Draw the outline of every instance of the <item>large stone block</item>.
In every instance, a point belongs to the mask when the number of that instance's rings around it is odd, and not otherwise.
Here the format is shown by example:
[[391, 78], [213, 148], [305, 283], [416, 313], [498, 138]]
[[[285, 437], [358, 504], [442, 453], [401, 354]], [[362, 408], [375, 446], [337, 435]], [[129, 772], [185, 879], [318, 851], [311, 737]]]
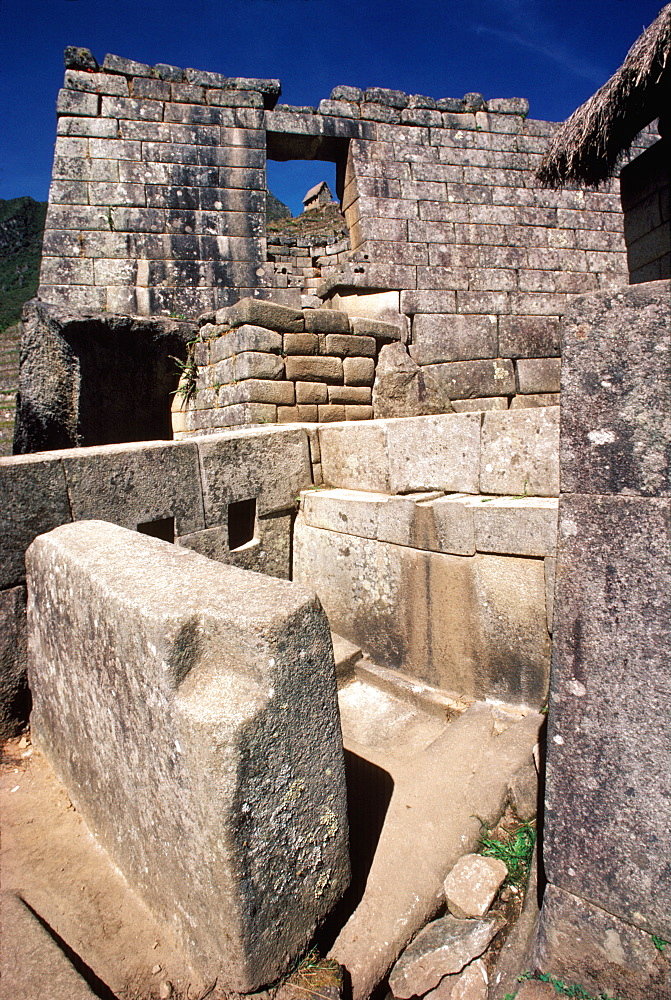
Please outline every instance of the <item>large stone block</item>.
[[73, 520], [96, 518], [134, 529], [138, 524], [174, 517], [177, 535], [204, 528], [202, 500], [197, 446], [191, 442], [172, 443], [145, 442], [78, 449], [61, 453], [67, 484]]
[[386, 446], [386, 424], [380, 420], [365, 423], [339, 423], [329, 427], [320, 427], [319, 434], [322, 470], [325, 485], [346, 489], [390, 493], [389, 467]]
[[468, 697], [488, 697], [540, 707], [547, 696], [550, 650], [545, 607], [545, 578], [542, 560], [479, 554], [470, 558], [426, 551], [307, 526], [299, 514], [294, 534], [294, 579], [316, 589], [334, 631], [362, 647], [377, 663], [401, 670], [432, 685]]
[[413, 344], [410, 352], [420, 366], [443, 362], [466, 361], [496, 357], [498, 347], [497, 316], [449, 315], [439, 315], [425, 314], [415, 316], [413, 323]]
[[26, 677], [26, 642], [25, 611], [26, 605], [25, 588], [22, 586], [0, 591], [0, 741], [15, 734], [21, 725], [27, 722], [30, 700]]
[[36, 540], [28, 553], [30, 679], [34, 699], [33, 736], [101, 843], [159, 919], [173, 925], [198, 972], [228, 991], [252, 992], [281, 976], [310, 941], [315, 925], [339, 898], [349, 879], [344, 768], [329, 625], [314, 595], [290, 583], [224, 566], [190, 551], [100, 521], [66, 525]]
[[240, 326], [246, 324], [262, 327], [278, 332], [301, 332], [304, 328], [304, 320], [302, 311], [268, 301], [247, 297], [240, 300], [232, 306], [225, 307], [217, 311], [217, 323], [228, 323], [232, 326]]
[[667, 1000], [671, 992], [671, 978], [668, 958], [658, 950], [650, 936], [589, 902], [550, 884], [545, 891], [533, 962], [535, 966], [570, 986], [578, 986], [594, 995], [621, 996], [631, 1000]]
[[72, 519], [71, 515], [64, 472], [59, 457], [41, 454], [36, 456], [17, 456], [10, 458], [0, 458], [0, 535], [2, 542], [0, 549], [0, 588], [13, 587], [25, 580], [24, 551], [36, 536]]
[[[382, 347], [375, 372], [375, 379], [373, 393], [374, 416], [382, 418], [406, 417], [436, 413], [450, 413], [453, 409], [446, 383], [434, 374], [431, 367], [423, 368], [409, 355], [405, 347], [401, 343], [395, 342]], [[347, 380], [347, 368], [344, 376]]]
[[553, 685], [549, 719], [544, 863], [551, 883], [667, 940], [671, 939], [671, 874], [668, 861], [668, 832], [671, 796], [671, 741], [666, 723], [671, 689], [669, 662], [671, 607], [668, 582], [671, 574], [671, 545], [669, 541], [669, 500], [587, 495], [561, 498], [554, 616]]
[[562, 378], [562, 487], [565, 491], [600, 494], [623, 493], [653, 495], [670, 495], [668, 442], [671, 437], [671, 286], [668, 280], [632, 286], [616, 293], [600, 293], [579, 298], [571, 307], [563, 323]]
[[401, 493], [438, 488], [447, 492], [477, 493], [478, 487], [480, 440], [480, 414], [442, 414], [386, 421], [387, 429], [391, 492]]
[[308, 437], [303, 429], [267, 428], [232, 432], [211, 437], [198, 442], [203, 488], [205, 527], [210, 528], [226, 523], [229, 504], [255, 498], [258, 516], [293, 508], [296, 504], [299, 492], [312, 484]]
[[483, 417], [481, 457], [480, 488], [482, 493], [556, 497], [559, 492], [559, 407], [550, 407], [486, 412]]
[[476, 551], [538, 557], [554, 556], [556, 550], [558, 501], [553, 498], [531, 497], [484, 498], [473, 506]]

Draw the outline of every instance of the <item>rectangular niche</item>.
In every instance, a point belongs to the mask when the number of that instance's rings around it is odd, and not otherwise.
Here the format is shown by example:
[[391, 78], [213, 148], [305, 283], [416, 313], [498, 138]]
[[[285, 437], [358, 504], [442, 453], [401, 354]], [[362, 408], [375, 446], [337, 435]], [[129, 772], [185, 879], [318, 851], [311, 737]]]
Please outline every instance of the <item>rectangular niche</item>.
[[235, 551], [255, 540], [256, 514], [256, 499], [252, 498], [231, 503], [228, 506], [228, 543], [229, 551]]

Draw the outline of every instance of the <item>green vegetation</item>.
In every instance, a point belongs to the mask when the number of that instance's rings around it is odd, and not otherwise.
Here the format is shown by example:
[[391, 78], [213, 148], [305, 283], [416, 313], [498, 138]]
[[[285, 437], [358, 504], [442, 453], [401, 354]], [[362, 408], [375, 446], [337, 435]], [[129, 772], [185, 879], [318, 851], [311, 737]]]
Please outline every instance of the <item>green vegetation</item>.
[[668, 943], [668, 942], [656, 935], [652, 935], [652, 940], [655, 947], [659, 952], [663, 954]]
[[[561, 980], [555, 978], [548, 974], [537, 972], [534, 974], [527, 972], [518, 977], [518, 981], [534, 980], [551, 984], [559, 996], [565, 996], [575, 998], [578, 1000], [618, 1000], [605, 993], [600, 993], [596, 996], [588, 992], [581, 985], [567, 985]], [[508, 993], [504, 996], [504, 1000], [514, 1000], [518, 993]]]
[[505, 884], [511, 884], [524, 889], [528, 882], [531, 860], [536, 839], [536, 831], [532, 823], [524, 822], [507, 836], [507, 840], [495, 839], [485, 833], [480, 837], [481, 855], [495, 858], [504, 862], [508, 870], [508, 875]]
[[0, 200], [0, 333], [20, 320], [23, 304], [35, 295], [38, 287], [42, 237], [46, 214], [47, 203], [37, 202], [28, 196], [9, 200]]

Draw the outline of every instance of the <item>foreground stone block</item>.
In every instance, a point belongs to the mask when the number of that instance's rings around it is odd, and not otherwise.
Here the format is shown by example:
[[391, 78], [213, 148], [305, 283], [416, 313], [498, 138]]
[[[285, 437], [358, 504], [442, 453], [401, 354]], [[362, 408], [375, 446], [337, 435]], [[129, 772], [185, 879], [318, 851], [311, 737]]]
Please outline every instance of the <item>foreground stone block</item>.
[[544, 861], [549, 881], [666, 940], [671, 940], [671, 875], [668, 852], [671, 793], [671, 743], [666, 722], [671, 694], [669, 651], [671, 644], [671, 544], [669, 540], [670, 499], [581, 495], [561, 497], [554, 628], [552, 695], [548, 737]]
[[563, 489], [567, 492], [597, 493], [637, 493], [650, 496], [668, 495], [671, 490], [668, 443], [671, 436], [671, 381], [668, 370], [671, 360], [671, 286], [668, 280], [631, 286], [614, 295], [605, 293], [580, 297], [571, 307], [563, 324], [562, 460]]
[[342, 747], [328, 622], [313, 595], [292, 584], [217, 564], [187, 550], [101, 522], [82, 522], [63, 526], [35, 541], [27, 556], [29, 587], [29, 676], [34, 699], [33, 736], [106, 850], [157, 916], [175, 928], [197, 970], [229, 991], [251, 992], [279, 977], [308, 943], [316, 925], [340, 896], [349, 878]]
[[506, 412], [491, 411], [483, 415], [480, 481], [481, 493], [557, 497], [559, 492], [559, 407], [546, 407], [535, 409], [510, 410]]
[[629, 1000], [667, 1000], [671, 992], [671, 964], [667, 956], [660, 952], [649, 935], [587, 901], [550, 884], [545, 891], [533, 963], [537, 967], [570, 985], [578, 985], [591, 993], [625, 997]]

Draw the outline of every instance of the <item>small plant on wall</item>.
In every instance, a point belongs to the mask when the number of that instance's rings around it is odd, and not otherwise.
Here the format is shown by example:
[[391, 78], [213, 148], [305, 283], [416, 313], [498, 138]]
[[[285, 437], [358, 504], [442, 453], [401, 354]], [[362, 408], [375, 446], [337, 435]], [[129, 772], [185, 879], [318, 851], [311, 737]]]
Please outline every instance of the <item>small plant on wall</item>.
[[182, 360], [174, 356], [169, 356], [175, 363], [179, 373], [179, 380], [178, 387], [171, 393], [181, 400], [180, 409], [184, 410], [192, 399], [196, 396], [198, 389], [197, 385], [198, 371], [193, 351], [193, 346], [194, 342], [190, 342], [188, 346], [188, 354], [186, 360]]

